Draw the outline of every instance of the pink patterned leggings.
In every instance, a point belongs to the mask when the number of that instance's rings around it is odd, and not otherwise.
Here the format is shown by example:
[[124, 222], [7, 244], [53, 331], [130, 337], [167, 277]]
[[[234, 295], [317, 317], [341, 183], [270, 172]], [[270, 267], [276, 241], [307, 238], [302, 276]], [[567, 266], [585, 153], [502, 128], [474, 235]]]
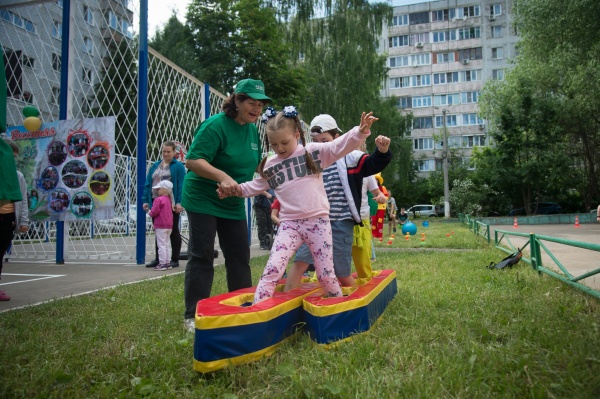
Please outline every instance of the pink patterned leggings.
[[312, 254], [317, 277], [326, 295], [330, 297], [338, 297], [342, 296], [341, 288], [334, 272], [332, 252], [332, 237], [330, 221], [326, 218], [313, 218], [281, 222], [271, 250], [269, 259], [258, 284], [254, 298], [254, 304], [273, 296], [278, 281], [285, 272], [286, 267], [293, 255], [303, 242], [307, 243]]

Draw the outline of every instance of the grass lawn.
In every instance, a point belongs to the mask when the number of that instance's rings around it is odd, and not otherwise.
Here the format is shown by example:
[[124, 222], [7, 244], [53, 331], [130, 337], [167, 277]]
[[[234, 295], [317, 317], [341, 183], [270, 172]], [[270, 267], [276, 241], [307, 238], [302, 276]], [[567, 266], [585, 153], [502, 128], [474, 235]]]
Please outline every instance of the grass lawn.
[[[485, 266], [506, 256], [462, 225], [433, 221], [426, 230], [419, 222], [417, 236], [407, 241], [400, 233], [388, 247], [387, 240], [377, 244], [377, 260], [373, 269], [393, 269], [397, 271], [398, 293], [377, 325], [368, 332], [329, 350], [319, 348], [305, 335], [299, 334], [281, 346], [273, 356], [257, 362], [203, 375], [193, 371], [193, 336], [183, 330], [183, 274], [102, 291], [92, 294], [0, 314], [0, 398], [366, 398], [600, 398], [600, 301], [545, 275], [539, 275], [523, 262], [510, 270], [487, 270]], [[216, 267], [213, 295], [226, 292], [225, 268]], [[257, 280], [268, 257], [252, 259], [253, 280]], [[424, 244], [420, 241], [422, 231], [426, 233]]]

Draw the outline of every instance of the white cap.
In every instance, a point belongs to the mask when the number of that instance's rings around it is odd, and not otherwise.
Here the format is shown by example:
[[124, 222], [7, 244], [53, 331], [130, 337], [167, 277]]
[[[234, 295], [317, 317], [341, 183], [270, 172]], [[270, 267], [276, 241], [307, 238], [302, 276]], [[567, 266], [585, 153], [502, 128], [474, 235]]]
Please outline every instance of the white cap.
[[[310, 124], [311, 136], [317, 135], [323, 132], [333, 130], [337, 130], [340, 132], [342, 132], [337, 125], [335, 119], [331, 116], [327, 114], [320, 114], [313, 119]], [[321, 132], [315, 132], [311, 131], [316, 127], [321, 127]]]
[[158, 189], [162, 188], [170, 190], [174, 189], [173, 188], [173, 183], [167, 180], [161, 180], [157, 185], [152, 187], [152, 189]]

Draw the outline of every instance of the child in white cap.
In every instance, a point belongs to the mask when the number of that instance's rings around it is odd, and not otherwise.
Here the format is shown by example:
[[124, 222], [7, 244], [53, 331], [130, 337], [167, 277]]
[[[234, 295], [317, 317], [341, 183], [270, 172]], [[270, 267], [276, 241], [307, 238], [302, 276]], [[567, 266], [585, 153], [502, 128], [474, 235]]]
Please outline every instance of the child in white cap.
[[158, 256], [159, 264], [153, 268], [158, 271], [171, 269], [170, 261], [171, 259], [171, 249], [170, 236], [173, 224], [173, 210], [174, 204], [173, 191], [173, 184], [167, 180], [163, 180], [151, 188], [157, 190], [158, 195], [153, 202], [149, 214], [153, 219], [158, 249]]

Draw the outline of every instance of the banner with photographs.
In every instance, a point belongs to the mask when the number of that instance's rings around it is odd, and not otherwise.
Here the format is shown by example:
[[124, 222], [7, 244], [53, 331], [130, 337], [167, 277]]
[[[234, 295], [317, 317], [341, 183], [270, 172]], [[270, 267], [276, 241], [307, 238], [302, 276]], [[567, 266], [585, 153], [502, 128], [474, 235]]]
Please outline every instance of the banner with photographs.
[[81, 219], [101, 220], [114, 218], [115, 122], [115, 117], [68, 120], [43, 124], [38, 131], [28, 131], [22, 126], [9, 127], [7, 134], [18, 146], [20, 151], [16, 160], [18, 170], [24, 174], [27, 184], [30, 217], [31, 221], [71, 221]]

